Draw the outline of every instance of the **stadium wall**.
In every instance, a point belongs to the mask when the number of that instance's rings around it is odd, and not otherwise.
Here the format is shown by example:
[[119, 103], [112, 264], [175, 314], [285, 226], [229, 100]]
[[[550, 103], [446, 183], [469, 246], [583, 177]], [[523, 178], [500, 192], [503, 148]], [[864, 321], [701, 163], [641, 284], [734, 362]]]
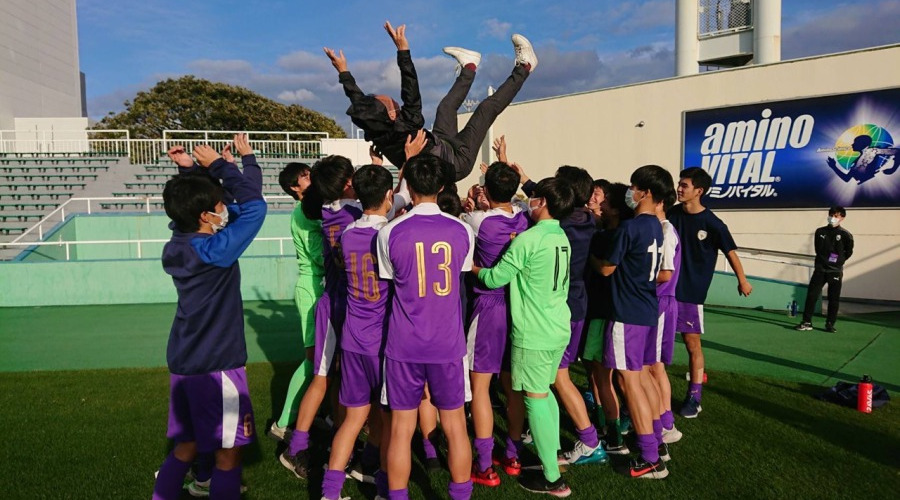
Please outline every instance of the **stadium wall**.
[[[676, 178], [682, 166], [682, 119], [685, 111], [898, 87], [897, 72], [871, 70], [900, 59], [900, 44], [833, 55], [718, 71], [608, 89], [512, 104], [496, 121], [488, 139], [506, 135], [510, 159], [521, 164], [531, 178], [538, 179], [552, 175], [557, 167], [565, 164], [583, 166], [596, 178], [627, 182], [633, 169], [646, 164], [658, 164], [670, 170]], [[900, 209], [855, 209], [850, 206], [843, 226], [855, 236], [856, 252], [845, 268], [842, 296], [867, 300], [900, 301], [900, 226]], [[813, 255], [813, 231], [825, 224], [826, 209], [809, 210], [718, 210], [719, 215], [729, 226], [739, 246]], [[784, 281], [806, 282], [810, 274], [810, 270], [793, 266], [778, 266], [744, 259], [745, 272], [749, 275]], [[479, 172], [475, 169], [461, 184], [468, 186], [477, 182]], [[461, 127], [470, 115], [459, 116]]]

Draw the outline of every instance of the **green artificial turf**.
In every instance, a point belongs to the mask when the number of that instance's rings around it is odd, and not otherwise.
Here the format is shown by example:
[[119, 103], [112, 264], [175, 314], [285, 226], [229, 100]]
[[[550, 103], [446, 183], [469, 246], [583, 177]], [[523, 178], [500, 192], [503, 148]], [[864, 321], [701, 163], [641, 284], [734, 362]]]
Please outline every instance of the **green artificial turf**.
[[[886, 498], [900, 490], [900, 429], [896, 401], [868, 415], [814, 399], [811, 395], [821, 391], [820, 386], [730, 373], [719, 371], [704, 389], [703, 411], [696, 420], [675, 419], [684, 436], [681, 442], [671, 446], [670, 477], [663, 481], [629, 479], [615, 472], [615, 465], [571, 467], [564, 475], [576, 498]], [[5, 499], [62, 498], [87, 499], [148, 498], [153, 488], [153, 474], [167, 452], [165, 433], [169, 376], [164, 368], [0, 373], [0, 417], [8, 436], [0, 452], [0, 481]], [[319, 498], [326, 435], [313, 434], [315, 476], [307, 483], [296, 479], [277, 462], [277, 443], [264, 436], [245, 450], [244, 481], [250, 488], [244, 499]], [[292, 364], [255, 363], [247, 366], [258, 430], [279, 410]], [[445, 498], [449, 475], [446, 471], [430, 477], [414, 462], [410, 494], [418, 498]], [[526, 498], [530, 496], [501, 472], [502, 485], [494, 490], [476, 485], [473, 498]], [[348, 480], [342, 494], [357, 498], [374, 498], [374, 489]], [[685, 366], [674, 365], [670, 370], [674, 395], [683, 395]], [[563, 417], [563, 444], [570, 447], [573, 440], [571, 424]], [[573, 367], [575, 383], [583, 384], [580, 367]], [[498, 432], [504, 422], [498, 417]]]

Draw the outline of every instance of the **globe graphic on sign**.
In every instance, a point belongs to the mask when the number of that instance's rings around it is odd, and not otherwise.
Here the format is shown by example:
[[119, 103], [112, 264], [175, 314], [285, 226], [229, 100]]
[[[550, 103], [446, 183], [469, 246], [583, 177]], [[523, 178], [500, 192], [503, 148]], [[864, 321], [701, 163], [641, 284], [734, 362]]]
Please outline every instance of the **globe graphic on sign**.
[[[893, 139], [889, 132], [880, 126], [872, 124], [860, 124], [849, 128], [842, 133], [835, 142], [835, 158], [838, 164], [846, 171], [850, 169], [864, 147], [881, 148], [889, 148], [893, 147]], [[870, 141], [858, 139], [862, 136], [868, 136], [871, 140], [871, 144], [864, 144]]]

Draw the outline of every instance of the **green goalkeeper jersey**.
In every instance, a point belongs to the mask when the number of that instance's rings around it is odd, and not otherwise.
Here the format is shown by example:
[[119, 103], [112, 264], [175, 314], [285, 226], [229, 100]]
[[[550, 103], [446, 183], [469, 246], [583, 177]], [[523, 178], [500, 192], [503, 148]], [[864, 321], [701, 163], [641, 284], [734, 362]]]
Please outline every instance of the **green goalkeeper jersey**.
[[570, 312], [567, 302], [569, 285], [570, 247], [569, 241], [557, 220], [549, 219], [538, 222], [535, 226], [516, 236], [498, 263], [492, 268], [483, 268], [477, 276], [490, 288], [498, 288], [510, 284], [510, 308], [513, 324], [511, 337], [513, 345], [521, 348], [537, 350], [556, 350], [567, 346], [571, 336]]
[[293, 211], [291, 221], [291, 232], [297, 257], [298, 271], [301, 276], [310, 276], [320, 279], [324, 276], [323, 249], [323, 235], [321, 222], [308, 219], [304, 214], [302, 208], [302, 202], [298, 202]]

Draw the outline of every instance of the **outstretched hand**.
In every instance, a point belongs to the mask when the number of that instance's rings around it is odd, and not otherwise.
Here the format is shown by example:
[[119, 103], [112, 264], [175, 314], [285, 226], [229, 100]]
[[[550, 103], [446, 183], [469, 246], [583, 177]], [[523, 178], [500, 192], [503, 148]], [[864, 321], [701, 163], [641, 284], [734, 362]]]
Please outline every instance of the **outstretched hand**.
[[194, 166], [194, 160], [186, 151], [185, 147], [182, 145], [173, 145], [167, 150], [167, 154], [171, 161], [180, 167], [188, 168]]
[[232, 147], [232, 143], [230, 143], [225, 146], [221, 152], [221, 155], [224, 160], [229, 163], [234, 163], [235, 159], [231, 151]]
[[514, 169], [519, 175], [521, 184], [525, 184], [530, 178], [526, 174], [521, 166], [517, 163], [509, 163], [510, 167]]
[[426, 135], [424, 129], [419, 129], [415, 135], [410, 134], [407, 137], [404, 149], [407, 161], [411, 158], [418, 155], [424, 150], [426, 143]]
[[331, 48], [324, 47], [323, 50], [330, 60], [333, 66], [339, 73], [347, 71], [347, 61], [341, 49], [337, 55]]
[[403, 50], [409, 50], [410, 47], [405, 35], [406, 25], [401, 25], [394, 29], [389, 21], [386, 21], [384, 27], [393, 41], [398, 51]]
[[245, 133], [239, 133], [234, 136], [234, 143], [236, 151], [242, 156], [253, 154], [253, 150], [249, 142], [249, 136]]
[[208, 168], [213, 162], [221, 157], [213, 148], [205, 144], [197, 144], [193, 150], [193, 156], [202, 167]]
[[497, 156], [498, 161], [505, 163], [508, 163], [508, 159], [506, 151], [507, 147], [506, 146], [505, 135], [501, 135], [501, 136], [493, 141], [492, 149]]

